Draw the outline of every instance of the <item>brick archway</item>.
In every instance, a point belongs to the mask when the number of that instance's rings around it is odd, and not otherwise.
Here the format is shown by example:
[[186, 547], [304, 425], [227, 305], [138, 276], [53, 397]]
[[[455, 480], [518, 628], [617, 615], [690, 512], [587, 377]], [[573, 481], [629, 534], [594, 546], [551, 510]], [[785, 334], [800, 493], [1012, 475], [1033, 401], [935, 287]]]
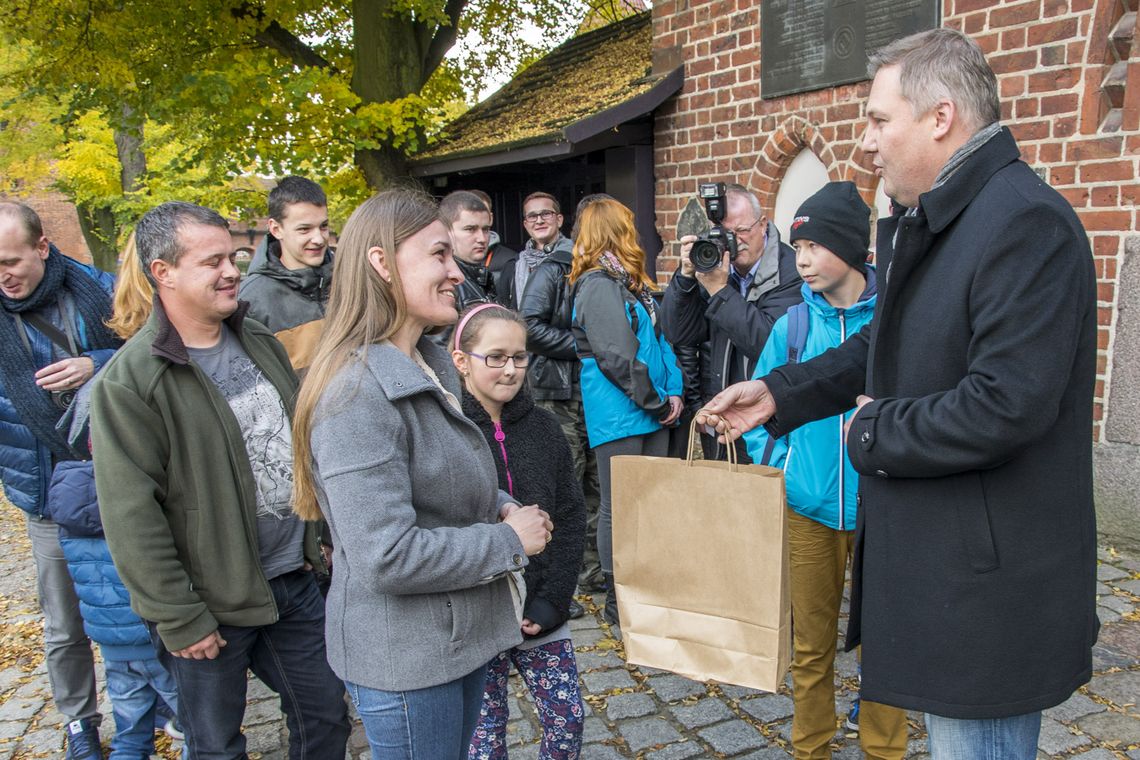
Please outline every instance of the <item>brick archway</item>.
[[770, 135], [759, 153], [747, 183], [748, 187], [756, 193], [763, 209], [774, 209], [777, 192], [788, 167], [796, 156], [804, 149], [810, 149], [823, 164], [831, 181], [848, 180], [855, 182], [860, 194], [869, 205], [873, 204], [877, 181], [870, 164], [859, 146], [855, 147], [850, 159], [843, 161], [838, 160], [830, 145], [816, 125], [800, 116], [792, 115], [785, 119]]

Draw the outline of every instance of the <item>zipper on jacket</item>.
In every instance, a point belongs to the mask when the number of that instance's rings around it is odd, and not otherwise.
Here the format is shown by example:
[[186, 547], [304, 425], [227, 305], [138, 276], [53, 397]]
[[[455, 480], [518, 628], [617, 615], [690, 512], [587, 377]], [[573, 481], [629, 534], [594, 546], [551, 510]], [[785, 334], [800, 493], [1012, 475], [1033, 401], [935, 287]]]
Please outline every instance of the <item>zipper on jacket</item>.
[[509, 467], [508, 455], [505, 446], [505, 433], [502, 427], [501, 422], [493, 421], [494, 429], [494, 438], [499, 444], [506, 474], [508, 489], [508, 493], [514, 497], [513, 488], [513, 481]]
[[[846, 451], [846, 439], [844, 433], [844, 429], [846, 418], [846, 414], [839, 414], [839, 445], [838, 480], [839, 530], [845, 530], [845, 473]], [[838, 315], [840, 325], [841, 343], [845, 342], [847, 337], [846, 332], [845, 314], [844, 310], [840, 309]]]

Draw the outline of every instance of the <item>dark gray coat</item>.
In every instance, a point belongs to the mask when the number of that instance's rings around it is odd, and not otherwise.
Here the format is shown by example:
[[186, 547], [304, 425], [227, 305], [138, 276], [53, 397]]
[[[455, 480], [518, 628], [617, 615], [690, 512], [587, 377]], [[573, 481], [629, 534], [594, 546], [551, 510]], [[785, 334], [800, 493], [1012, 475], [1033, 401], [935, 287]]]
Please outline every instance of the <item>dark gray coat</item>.
[[[514, 529], [499, 521], [500, 493], [492, 454], [478, 427], [450, 405], [437, 385], [409, 357], [389, 343], [369, 346], [364, 360], [346, 366], [326, 389], [316, 413], [311, 439], [319, 502], [334, 538], [333, 572], [326, 613], [326, 638], [329, 663], [341, 679], [376, 689], [400, 691], [439, 685], [463, 677], [523, 640], [505, 574], [528, 563]], [[425, 337], [417, 347], [451, 393], [460, 394], [458, 376], [445, 352]]]
[[977, 151], [943, 186], [922, 195], [917, 216], [888, 218], [879, 226], [879, 271], [886, 274], [872, 323], [855, 338], [809, 362], [776, 370], [767, 378], [779, 412], [768, 428], [779, 436], [802, 423], [847, 409], [863, 391], [876, 400], [859, 411], [851, 426], [849, 454], [861, 480], [849, 647], [862, 642], [862, 695], [866, 699], [955, 718], [1007, 717], [1059, 704], [1091, 676], [1091, 649], [1099, 629], [1095, 611], [1095, 521], [1092, 498], [1091, 431], [1096, 355], [1096, 293], [1089, 241], [1070, 205], [1019, 159], [1019, 149], [1006, 129]]

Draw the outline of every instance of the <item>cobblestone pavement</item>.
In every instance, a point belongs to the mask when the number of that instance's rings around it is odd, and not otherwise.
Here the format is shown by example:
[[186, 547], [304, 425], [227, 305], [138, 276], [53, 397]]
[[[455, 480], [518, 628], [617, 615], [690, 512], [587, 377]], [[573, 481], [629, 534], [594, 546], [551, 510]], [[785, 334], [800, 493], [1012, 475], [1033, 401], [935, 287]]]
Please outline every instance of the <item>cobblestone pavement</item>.
[[[571, 622], [587, 707], [583, 759], [632, 758], [655, 760], [722, 757], [774, 760], [789, 757], [792, 704], [787, 687], [774, 695], [733, 686], [697, 683], [665, 672], [626, 665], [621, 647], [599, 620], [598, 598], [581, 597], [591, 610], [585, 618]], [[1140, 560], [1101, 548], [1097, 594], [1103, 628], [1094, 655], [1095, 678], [1068, 701], [1045, 713], [1040, 739], [1040, 758], [1078, 757], [1082, 760], [1140, 759], [1140, 567]], [[8, 505], [0, 509], [0, 540], [8, 549], [0, 560], [0, 758], [62, 757], [62, 718], [53, 707], [42, 661], [39, 618], [35, 606], [34, 576], [22, 516]], [[268, 760], [285, 760], [285, 728], [274, 695], [258, 681], [251, 679], [246, 721], [250, 755]], [[512, 760], [538, 759], [539, 724], [523, 683], [513, 675], [509, 735]], [[854, 656], [845, 653], [837, 663], [837, 713], [845, 714], [857, 685]], [[861, 757], [856, 735], [837, 731], [833, 744], [835, 759]], [[919, 716], [911, 715], [910, 758], [925, 758], [925, 739]], [[367, 744], [357, 723], [347, 755], [352, 759], [369, 760]], [[101, 691], [100, 704], [106, 715], [103, 733], [105, 745], [112, 733], [109, 702]], [[159, 739], [163, 757], [177, 758], [177, 750], [166, 738]]]

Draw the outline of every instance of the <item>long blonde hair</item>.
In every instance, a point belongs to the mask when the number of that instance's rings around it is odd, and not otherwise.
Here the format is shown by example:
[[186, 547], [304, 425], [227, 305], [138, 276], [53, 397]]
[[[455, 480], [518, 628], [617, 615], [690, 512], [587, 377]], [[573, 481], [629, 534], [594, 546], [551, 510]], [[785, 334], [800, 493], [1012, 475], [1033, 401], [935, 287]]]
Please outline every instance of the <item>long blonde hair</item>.
[[[314, 412], [329, 384], [350, 361], [357, 350], [389, 338], [401, 328], [407, 319], [406, 303], [396, 262], [396, 250], [404, 241], [438, 219], [438, 208], [431, 196], [416, 190], [390, 189], [373, 196], [355, 210], [343, 228], [334, 262], [328, 303], [320, 343], [299, 392], [292, 428], [294, 464], [293, 509], [302, 519], [313, 520], [321, 518], [313, 479], [310, 438], [314, 422]], [[374, 246], [384, 250], [391, 281], [385, 281], [370, 264], [368, 253]]]
[[124, 340], [131, 338], [145, 324], [151, 313], [153, 306], [154, 291], [142, 268], [136, 246], [135, 233], [132, 231], [123, 250], [114, 291], [112, 315], [106, 322], [107, 327]]
[[615, 255], [631, 278], [631, 289], [643, 286], [654, 290], [655, 284], [645, 272], [645, 252], [640, 246], [632, 212], [624, 205], [610, 197], [591, 202], [585, 206], [577, 223], [578, 235], [574, 242], [572, 264], [568, 280], [572, 284], [588, 271], [599, 267], [599, 257], [607, 251]]

